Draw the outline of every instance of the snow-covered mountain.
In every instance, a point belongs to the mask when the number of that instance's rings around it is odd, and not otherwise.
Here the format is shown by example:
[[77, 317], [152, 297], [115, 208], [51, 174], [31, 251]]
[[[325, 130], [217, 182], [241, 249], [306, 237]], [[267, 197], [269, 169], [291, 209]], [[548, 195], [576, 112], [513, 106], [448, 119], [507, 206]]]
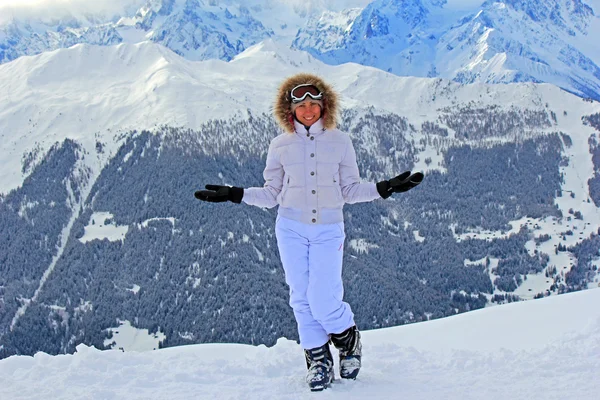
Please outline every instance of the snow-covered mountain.
[[247, 8], [241, 4], [224, 7], [207, 4], [199, 0], [151, 0], [133, 15], [125, 15], [117, 20], [90, 26], [89, 21], [83, 22], [75, 18], [64, 17], [64, 19], [41, 21], [22, 19], [12, 19], [0, 27], [0, 62], [6, 62], [24, 55], [33, 55], [78, 44], [114, 45], [122, 42], [137, 43], [146, 39], [165, 45], [177, 53], [193, 60], [209, 59], [213, 58], [228, 60], [248, 47], [263, 39], [270, 37], [273, 33], [251, 16]]
[[251, 16], [249, 10], [243, 5], [231, 7], [221, 7], [203, 3], [198, 0], [187, 0], [183, 3], [172, 0], [157, 0], [149, 2], [147, 6], [140, 9], [132, 19], [121, 19], [117, 25], [123, 27], [130, 25], [148, 32], [146, 36], [151, 41], [162, 44], [179, 54], [191, 60], [218, 59], [229, 60], [250, 46], [273, 35], [273, 32], [265, 28], [261, 23]]
[[590, 5], [583, 0], [519, 0], [472, 2], [460, 7], [445, 0], [378, 0], [372, 2], [353, 18], [343, 15], [333, 20], [328, 14], [313, 18], [299, 33], [293, 44], [297, 48], [306, 50], [327, 63], [337, 64], [351, 61], [373, 66], [400, 75], [441, 77], [465, 83], [479, 82], [502, 83], [526, 81], [531, 82], [548, 82], [585, 97], [600, 98], [600, 51], [594, 39], [600, 31], [600, 20]]
[[79, 343], [101, 347], [118, 319], [165, 337], [162, 346], [207, 342], [273, 343], [281, 336], [294, 338], [295, 332], [272, 230], [274, 211], [228, 204], [218, 209], [197, 202], [190, 193], [208, 182], [260, 187], [266, 147], [278, 131], [269, 114], [276, 87], [283, 78], [299, 71], [315, 71], [333, 84], [342, 95], [341, 127], [352, 135], [364, 180], [377, 181], [407, 169], [426, 171], [427, 177], [421, 188], [401, 197], [346, 208], [347, 227], [346, 290], [361, 327], [376, 328], [436, 318], [517, 299], [527, 299], [598, 286], [600, 206], [600, 103], [584, 100], [549, 84], [467, 85], [437, 78], [401, 77], [354, 63], [332, 66], [271, 39], [245, 50], [230, 61], [212, 60], [193, 62], [154, 42], [108, 46], [81, 45], [25, 57], [0, 65], [0, 193], [0, 248], [4, 256], [0, 278], [0, 355], [72, 352]]
[[13, 21], [0, 28], [0, 41], [4, 42], [0, 47], [0, 62], [6, 62], [25, 55], [39, 54], [48, 51], [61, 48], [67, 48], [80, 43], [88, 43], [102, 45], [113, 45], [122, 42], [122, 38], [114, 27], [110, 25], [88, 26], [81, 26], [76, 22], [58, 25], [52, 29], [42, 24], [34, 24], [18, 21]]
[[161, 125], [188, 127], [196, 129], [211, 119], [226, 119], [236, 115], [248, 116], [248, 110], [259, 113], [268, 112], [277, 82], [283, 76], [304, 67], [311, 69], [315, 63], [327, 68], [305, 53], [284, 48], [272, 42], [267, 41], [250, 49], [229, 63], [218, 60], [208, 60], [198, 64], [184, 59], [163, 46], [148, 42], [137, 44], [122, 44], [112, 47], [81, 45], [29, 57], [22, 57], [10, 63], [0, 65], [0, 129], [2, 136], [0, 160], [5, 168], [0, 181], [0, 193], [5, 193], [22, 185], [31, 169], [22, 169], [22, 160], [25, 154], [32, 152], [43, 157], [51, 146], [68, 138], [78, 141], [93, 155], [98, 140], [111, 147], [117, 145], [119, 133], [137, 129], [151, 129]]
[[77, 43], [111, 45], [123, 42], [136, 44], [147, 39], [162, 44], [186, 58], [193, 60], [218, 59], [228, 61], [251, 46], [267, 39], [278, 41], [283, 45], [307, 51], [317, 58], [329, 64], [352, 62], [374, 67], [402, 76], [439, 77], [465, 83], [548, 82], [583, 97], [600, 99], [600, 47], [595, 39], [600, 33], [599, 5], [596, 0], [511, 0], [499, 1], [467, 0], [355, 0], [348, 2], [329, 0], [300, 1], [174, 0], [150, 0], [134, 12], [125, 13], [119, 18], [67, 17], [48, 20], [28, 19], [19, 14], [16, 18], [0, 20], [0, 62], [8, 62], [19, 57], [72, 46]]
[[[403, 398], [415, 400], [510, 399], [517, 400], [574, 398], [580, 400], [596, 400], [600, 389], [597, 379], [600, 361], [600, 288], [526, 303], [512, 304], [419, 324], [363, 332], [363, 367], [356, 381], [337, 380], [321, 395], [329, 399], [394, 399]], [[174, 399], [313, 399], [315, 394], [309, 392], [303, 379], [305, 371], [302, 349], [294, 342], [282, 338], [272, 347], [231, 344], [203, 344], [144, 352], [130, 351], [101, 351], [82, 344], [73, 355], [50, 356], [41, 352], [31, 356], [15, 356], [0, 361], [0, 379], [4, 399], [60, 398], [65, 400], [110, 398], [131, 399], [163, 398]]]
[[[21, 9], [14, 11], [7, 7], [1, 8], [6, 14], [0, 21], [0, 63], [10, 61], [24, 55], [33, 55], [78, 44], [114, 45], [123, 42], [135, 44], [147, 40], [162, 44], [179, 54], [191, 60], [220, 59], [229, 60], [252, 45], [274, 36], [287, 43], [310, 16], [329, 10], [339, 10], [342, 4], [365, 4], [366, 0], [354, 0], [348, 3], [335, 0], [301, 1], [293, 0], [277, 1], [195, 0], [149, 0], [135, 11], [126, 12], [131, 6], [122, 11], [121, 17], [103, 14], [94, 18], [94, 14], [72, 14], [66, 9], [61, 12], [55, 11], [51, 18], [30, 11], [31, 16]], [[13, 19], [6, 15], [14, 15]]]
[[[0, 193], [5, 193], [22, 185], [32, 166], [23, 169], [22, 161], [25, 154], [32, 152], [42, 157], [53, 144], [68, 138], [81, 142], [91, 154], [98, 140], [113, 145], [118, 133], [136, 129], [150, 129], [163, 125], [187, 127], [197, 129], [210, 119], [224, 119], [234, 116], [247, 117], [249, 112], [268, 114], [278, 83], [286, 76], [306, 69], [327, 76], [342, 94], [344, 108], [365, 106], [406, 116], [412, 125], [419, 126], [425, 121], [438, 121], [440, 110], [470, 103], [482, 108], [505, 104], [509, 107], [549, 109], [564, 115], [549, 131], [559, 130], [570, 131], [579, 125], [582, 117], [600, 111], [598, 103], [583, 101], [552, 86], [527, 84], [503, 86], [485, 84], [463, 85], [439, 79], [397, 77], [376, 69], [354, 64], [335, 66], [324, 64], [304, 52], [291, 49], [275, 41], [268, 40], [252, 47], [229, 62], [209, 60], [198, 63], [184, 59], [163, 46], [148, 42], [107, 46], [80, 45], [19, 59], [0, 66], [0, 110], [1, 154], [5, 172], [0, 179]], [[442, 160], [437, 164], [419, 166], [424, 169], [442, 168]]]

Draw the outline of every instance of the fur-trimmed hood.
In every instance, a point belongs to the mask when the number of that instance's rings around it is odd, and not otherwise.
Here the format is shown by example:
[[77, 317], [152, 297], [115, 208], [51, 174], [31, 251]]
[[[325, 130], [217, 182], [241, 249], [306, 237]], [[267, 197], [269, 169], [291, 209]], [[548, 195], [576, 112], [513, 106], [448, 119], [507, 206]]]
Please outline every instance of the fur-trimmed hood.
[[323, 79], [315, 75], [307, 73], [299, 73], [288, 78], [280, 85], [273, 109], [274, 115], [277, 121], [285, 131], [291, 133], [295, 132], [294, 123], [294, 119], [290, 109], [291, 102], [290, 95], [290, 91], [296, 86], [303, 84], [310, 84], [316, 86], [323, 94], [323, 107], [321, 117], [324, 128], [329, 129], [334, 129], [337, 127], [338, 109], [338, 95], [329, 84], [325, 83]]

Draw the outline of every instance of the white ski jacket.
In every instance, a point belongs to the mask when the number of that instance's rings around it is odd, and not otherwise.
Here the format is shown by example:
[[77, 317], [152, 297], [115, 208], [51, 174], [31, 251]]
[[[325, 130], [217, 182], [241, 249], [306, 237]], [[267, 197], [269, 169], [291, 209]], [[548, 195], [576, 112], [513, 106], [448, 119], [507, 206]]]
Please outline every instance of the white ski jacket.
[[325, 129], [321, 119], [312, 125], [308, 131], [301, 123], [295, 122], [295, 133], [282, 133], [271, 141], [267, 155], [266, 166], [263, 174], [265, 181], [265, 186], [244, 189], [243, 201], [250, 205], [271, 208], [279, 204], [278, 215], [307, 224], [327, 224], [343, 222], [342, 210], [344, 203], [368, 202], [380, 198], [375, 183], [361, 183], [354, 148], [348, 135], [336, 129]]

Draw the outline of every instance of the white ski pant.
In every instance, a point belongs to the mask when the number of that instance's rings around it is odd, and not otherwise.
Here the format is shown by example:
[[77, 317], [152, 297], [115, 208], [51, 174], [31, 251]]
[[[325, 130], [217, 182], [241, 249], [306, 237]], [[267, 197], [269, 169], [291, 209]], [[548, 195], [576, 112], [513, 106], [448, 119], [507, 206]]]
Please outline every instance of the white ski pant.
[[343, 255], [343, 246], [345, 238], [343, 222], [331, 224], [310, 225], [278, 216], [276, 224], [276, 234], [279, 251], [290, 293], [290, 301], [297, 323], [301, 346], [306, 350], [321, 346], [328, 342], [330, 334], [340, 333], [354, 325], [354, 316], [349, 305], [343, 301], [342, 265]]

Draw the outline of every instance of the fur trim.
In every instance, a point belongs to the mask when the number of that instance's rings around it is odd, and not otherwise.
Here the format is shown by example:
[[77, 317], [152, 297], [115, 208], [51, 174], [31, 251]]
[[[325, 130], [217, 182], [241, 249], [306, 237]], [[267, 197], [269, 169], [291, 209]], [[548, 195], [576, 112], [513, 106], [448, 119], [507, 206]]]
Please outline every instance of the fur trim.
[[293, 116], [291, 112], [291, 108], [290, 91], [296, 86], [302, 84], [310, 84], [316, 86], [323, 94], [323, 103], [321, 119], [322, 119], [324, 128], [329, 129], [334, 129], [337, 127], [338, 113], [338, 95], [329, 84], [325, 83], [321, 78], [315, 75], [307, 73], [299, 73], [288, 78], [280, 85], [273, 109], [274, 116], [282, 128], [287, 132], [291, 133], [295, 132]]

